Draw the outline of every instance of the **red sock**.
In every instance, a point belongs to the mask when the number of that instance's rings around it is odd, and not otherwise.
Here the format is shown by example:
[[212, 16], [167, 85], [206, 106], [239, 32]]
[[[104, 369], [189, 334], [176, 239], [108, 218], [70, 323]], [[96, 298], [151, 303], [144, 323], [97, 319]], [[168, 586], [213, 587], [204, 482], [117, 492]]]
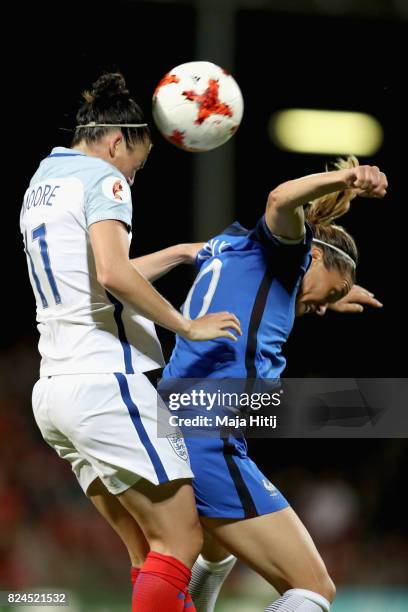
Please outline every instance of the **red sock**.
[[[132, 602], [132, 612], [183, 612], [186, 599], [187, 589], [191, 576], [191, 572], [182, 562], [175, 558], [170, 556], [155, 552], [149, 552], [143, 565], [140, 570], [137, 580], [134, 586]], [[194, 612], [195, 607], [189, 607], [189, 612]]]
[[188, 612], [196, 612], [196, 609], [190, 594], [191, 593], [187, 592], [185, 601], [184, 606], [184, 610], [188, 610]]
[[131, 567], [131, 582], [134, 587], [134, 585], [135, 583], [139, 574], [140, 570], [138, 567]]

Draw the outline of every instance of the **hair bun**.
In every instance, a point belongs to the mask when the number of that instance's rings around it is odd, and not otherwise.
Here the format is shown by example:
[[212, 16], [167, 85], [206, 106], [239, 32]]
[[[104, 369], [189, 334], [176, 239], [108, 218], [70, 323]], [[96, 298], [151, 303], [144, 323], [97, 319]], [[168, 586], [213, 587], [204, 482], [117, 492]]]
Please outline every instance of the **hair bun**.
[[118, 73], [107, 73], [102, 75], [93, 83], [91, 91], [84, 92], [84, 98], [89, 103], [105, 99], [109, 99], [122, 96], [129, 96], [130, 94], [128, 89], [127, 89], [125, 80], [122, 74]]

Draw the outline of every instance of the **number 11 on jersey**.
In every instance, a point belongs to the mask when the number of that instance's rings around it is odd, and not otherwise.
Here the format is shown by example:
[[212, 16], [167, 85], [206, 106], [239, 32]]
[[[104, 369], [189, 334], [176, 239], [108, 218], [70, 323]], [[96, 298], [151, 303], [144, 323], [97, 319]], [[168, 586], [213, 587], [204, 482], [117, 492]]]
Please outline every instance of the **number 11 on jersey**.
[[[57, 305], [61, 303], [61, 298], [58, 290], [56, 281], [52, 271], [47, 242], [46, 237], [46, 226], [44, 223], [32, 230], [31, 237], [33, 243], [38, 241], [38, 246], [42, 262], [55, 302]], [[25, 244], [26, 252], [30, 262], [31, 270], [36, 288], [40, 296], [43, 308], [48, 308], [48, 303], [35, 268], [32, 256], [31, 256], [26, 233], [25, 236]]]

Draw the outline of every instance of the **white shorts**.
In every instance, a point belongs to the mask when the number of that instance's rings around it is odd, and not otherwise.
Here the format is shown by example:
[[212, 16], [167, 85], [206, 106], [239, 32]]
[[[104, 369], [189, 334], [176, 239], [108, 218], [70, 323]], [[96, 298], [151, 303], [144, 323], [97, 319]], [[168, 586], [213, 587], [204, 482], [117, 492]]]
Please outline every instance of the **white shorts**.
[[35, 419], [46, 442], [55, 449], [59, 456], [69, 461], [80, 484], [85, 493], [92, 482], [99, 477], [111, 493], [119, 494], [137, 482], [142, 477], [155, 484], [182, 478], [193, 478], [186, 447], [178, 432], [163, 438], [157, 438], [158, 407], [161, 401], [155, 389], [143, 374], [102, 374], [72, 374], [40, 378], [34, 386], [32, 400]]

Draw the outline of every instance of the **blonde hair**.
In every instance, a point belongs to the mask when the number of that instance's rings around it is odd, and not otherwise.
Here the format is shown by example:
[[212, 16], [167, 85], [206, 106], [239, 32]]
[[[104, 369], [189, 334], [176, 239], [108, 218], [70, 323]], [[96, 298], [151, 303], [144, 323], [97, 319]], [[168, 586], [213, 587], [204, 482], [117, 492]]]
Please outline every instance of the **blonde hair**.
[[[346, 189], [346, 190], [334, 192], [320, 197], [310, 202], [309, 206], [306, 212], [306, 217], [309, 222], [314, 225], [329, 225], [337, 218], [344, 215], [349, 210], [351, 201], [357, 196], [353, 189]], [[345, 159], [338, 158], [334, 164], [334, 169], [338, 170], [356, 167], [360, 164], [355, 156], [350, 156]], [[326, 171], [330, 170], [326, 166]]]
[[[356, 196], [356, 191], [350, 188], [322, 196], [310, 202], [305, 211], [305, 216], [312, 229], [315, 238], [332, 245], [344, 252], [357, 264], [358, 256], [357, 248], [353, 238], [343, 227], [334, 224], [333, 221], [348, 212], [351, 202]], [[327, 268], [337, 267], [340, 271], [350, 273], [352, 280], [355, 280], [355, 268], [349, 260], [333, 249], [319, 244], [319, 248], [323, 251], [324, 262]], [[352, 155], [344, 159], [339, 157], [333, 165], [333, 170], [340, 170], [359, 166], [358, 159]]]

